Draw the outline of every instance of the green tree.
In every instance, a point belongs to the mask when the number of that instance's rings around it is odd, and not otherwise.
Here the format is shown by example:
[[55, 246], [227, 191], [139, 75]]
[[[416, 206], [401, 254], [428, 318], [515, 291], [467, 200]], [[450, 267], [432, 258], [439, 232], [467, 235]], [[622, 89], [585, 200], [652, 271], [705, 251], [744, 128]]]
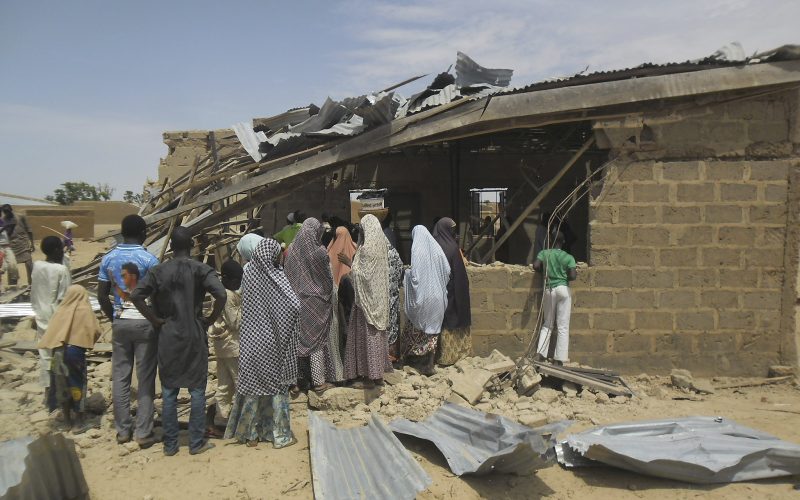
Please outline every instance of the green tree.
[[123, 196], [123, 200], [126, 202], [137, 205], [142, 205], [144, 202], [144, 194], [137, 194], [130, 190], [126, 190]]
[[110, 200], [115, 190], [107, 184], [100, 184], [93, 186], [85, 182], [65, 182], [58, 188], [54, 190], [54, 194], [46, 197], [47, 200], [56, 202], [62, 205], [70, 205], [77, 201], [91, 201]]

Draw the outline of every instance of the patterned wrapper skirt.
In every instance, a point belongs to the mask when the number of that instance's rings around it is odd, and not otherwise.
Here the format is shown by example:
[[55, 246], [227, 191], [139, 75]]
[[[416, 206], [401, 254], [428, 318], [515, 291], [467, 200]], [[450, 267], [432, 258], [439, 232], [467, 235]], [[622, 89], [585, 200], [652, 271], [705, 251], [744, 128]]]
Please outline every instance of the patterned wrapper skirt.
[[435, 351], [438, 343], [439, 334], [428, 334], [414, 327], [411, 321], [407, 321], [404, 326], [401, 338], [401, 343], [405, 352], [401, 355], [423, 356]]
[[251, 441], [272, 442], [274, 448], [280, 448], [293, 444], [293, 436], [290, 426], [289, 393], [270, 396], [247, 396], [237, 393], [231, 409], [224, 437], [228, 439], [234, 438], [241, 443]]
[[69, 405], [73, 411], [81, 412], [85, 411], [85, 400], [87, 395], [88, 385], [86, 354], [86, 348], [74, 346], [68, 344], [63, 347], [53, 349], [50, 374], [51, 380], [48, 396], [48, 406], [50, 411]]
[[472, 346], [470, 330], [468, 327], [453, 330], [443, 329], [439, 340], [440, 346], [440, 356], [438, 363], [442, 365], [451, 365], [464, 358], [472, 355]]

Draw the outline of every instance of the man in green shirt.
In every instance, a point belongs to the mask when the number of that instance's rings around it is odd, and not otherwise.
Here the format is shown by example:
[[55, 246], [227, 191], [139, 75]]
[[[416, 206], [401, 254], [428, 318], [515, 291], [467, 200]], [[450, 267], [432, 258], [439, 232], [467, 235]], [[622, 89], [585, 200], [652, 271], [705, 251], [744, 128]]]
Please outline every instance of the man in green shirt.
[[282, 228], [279, 232], [273, 235], [273, 238], [281, 244], [282, 249], [286, 250], [288, 247], [294, 240], [302, 225], [302, 223], [305, 218], [299, 210], [288, 214], [286, 219], [288, 224]]
[[558, 330], [554, 356], [556, 364], [560, 365], [568, 359], [569, 328], [571, 309], [571, 296], [568, 282], [577, 279], [576, 262], [573, 256], [561, 249], [564, 243], [564, 235], [558, 232], [544, 251], [540, 251], [533, 265], [534, 269], [539, 272], [544, 272], [545, 276], [542, 307], [544, 316], [542, 327], [539, 333], [537, 354], [544, 358], [549, 358], [550, 343], [554, 325]]

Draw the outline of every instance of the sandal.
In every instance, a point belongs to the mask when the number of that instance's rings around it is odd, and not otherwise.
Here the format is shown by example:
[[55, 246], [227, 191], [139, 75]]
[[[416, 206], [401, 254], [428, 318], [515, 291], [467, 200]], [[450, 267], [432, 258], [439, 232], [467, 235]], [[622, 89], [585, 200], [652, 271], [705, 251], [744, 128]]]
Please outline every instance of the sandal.
[[257, 447], [258, 443], [258, 440], [249, 440], [246, 442], [246, 446], [252, 448], [253, 448]]
[[328, 383], [325, 383], [313, 388], [313, 391], [317, 393], [321, 393], [325, 391], [334, 387], [336, 387], [332, 384]]

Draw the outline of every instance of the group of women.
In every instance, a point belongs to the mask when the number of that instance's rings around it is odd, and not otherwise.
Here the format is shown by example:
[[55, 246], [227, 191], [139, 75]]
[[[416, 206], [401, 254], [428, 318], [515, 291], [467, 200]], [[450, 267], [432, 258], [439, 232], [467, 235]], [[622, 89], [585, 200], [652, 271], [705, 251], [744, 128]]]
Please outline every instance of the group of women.
[[[423, 372], [432, 374], [435, 362], [451, 364], [470, 353], [469, 330], [470, 321], [469, 287], [464, 260], [456, 240], [456, 223], [450, 218], [438, 219], [432, 234], [423, 226], [415, 226], [412, 233], [411, 266], [405, 269], [398, 253], [387, 240], [380, 222], [374, 215], [367, 215], [360, 221], [357, 244], [345, 227], [338, 227], [327, 249], [321, 244], [325, 228], [316, 218], [305, 219], [282, 264], [280, 243], [251, 234], [241, 239], [237, 248], [245, 264], [242, 285], [242, 316], [237, 394], [226, 434], [243, 442], [271, 441], [277, 448], [294, 443], [289, 426], [288, 396], [306, 379], [317, 392], [349, 380], [354, 387], [371, 387], [383, 384], [383, 373], [392, 370], [392, 362], [401, 363], [415, 356], [422, 356]], [[400, 329], [400, 287], [404, 290], [405, 327]]]

